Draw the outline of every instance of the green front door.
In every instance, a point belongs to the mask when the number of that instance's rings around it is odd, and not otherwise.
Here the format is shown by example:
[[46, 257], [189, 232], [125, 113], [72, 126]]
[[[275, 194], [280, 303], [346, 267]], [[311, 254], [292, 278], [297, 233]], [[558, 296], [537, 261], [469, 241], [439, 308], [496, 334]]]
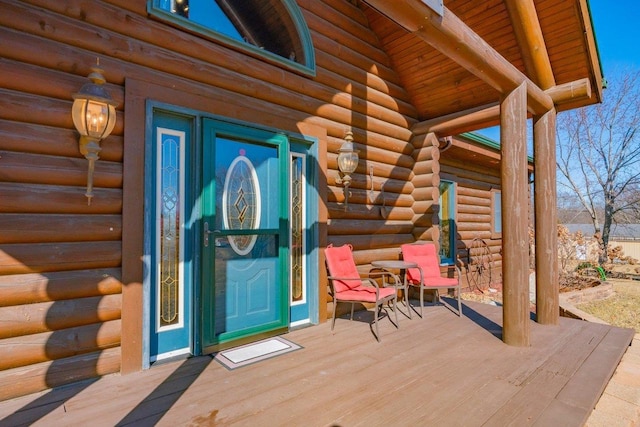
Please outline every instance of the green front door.
[[203, 119], [202, 177], [203, 181], [202, 204], [202, 279], [201, 283], [202, 305], [202, 349], [206, 352], [261, 336], [279, 333], [288, 328], [289, 284], [288, 185], [285, 173], [288, 169], [288, 142], [285, 136], [276, 133], [248, 128], [211, 119]]

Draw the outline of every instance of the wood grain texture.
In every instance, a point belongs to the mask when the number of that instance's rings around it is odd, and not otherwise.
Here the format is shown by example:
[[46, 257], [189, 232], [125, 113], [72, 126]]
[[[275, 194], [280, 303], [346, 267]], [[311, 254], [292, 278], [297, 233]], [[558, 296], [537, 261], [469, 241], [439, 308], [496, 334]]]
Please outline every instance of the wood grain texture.
[[[86, 425], [96, 421], [110, 425], [130, 423], [184, 425], [194, 424], [255, 425], [359, 425], [508, 425], [555, 424], [560, 418], [565, 426], [582, 426], [633, 337], [634, 331], [565, 318], [554, 328], [533, 323], [531, 331], [533, 346], [526, 349], [509, 348], [499, 339], [502, 323], [500, 308], [469, 301], [464, 303], [463, 316], [459, 318], [442, 306], [425, 306], [425, 317], [401, 318], [398, 330], [386, 317], [380, 320], [381, 346], [369, 331], [370, 313], [357, 313], [356, 320], [338, 318], [333, 332], [328, 324], [293, 331], [284, 337], [300, 345], [303, 349], [230, 372], [208, 356], [181, 360], [156, 366], [148, 371], [124, 376], [111, 375], [88, 387], [85, 383], [51, 392], [0, 402], [0, 418], [16, 424], [49, 424]], [[0, 375], [0, 393], [17, 384], [18, 373], [11, 375], [12, 383]], [[57, 365], [36, 365], [53, 376], [64, 364]], [[393, 391], [394, 399], [387, 398], [380, 406], [380, 389]], [[102, 367], [95, 358], [84, 365], [87, 369]], [[347, 348], [351, 357], [335, 358]], [[361, 405], [351, 405], [353, 396], [358, 396]], [[558, 403], [572, 411], [558, 412]], [[256, 381], [256, 377], [268, 377], [270, 381]], [[491, 362], [478, 367], [478, 360]], [[24, 375], [25, 383], [30, 382], [31, 375]], [[424, 372], [429, 372], [429, 381], [424, 380]], [[548, 417], [561, 413], [561, 418]], [[353, 369], [354, 359], [359, 369]]]

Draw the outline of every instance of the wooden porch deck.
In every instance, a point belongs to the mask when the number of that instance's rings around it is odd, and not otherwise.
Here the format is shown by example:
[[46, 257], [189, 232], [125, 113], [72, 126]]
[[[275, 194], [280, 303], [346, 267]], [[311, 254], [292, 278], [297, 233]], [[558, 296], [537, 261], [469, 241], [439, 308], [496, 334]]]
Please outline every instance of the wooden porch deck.
[[381, 343], [376, 342], [366, 322], [338, 319], [332, 335], [329, 323], [291, 332], [284, 337], [304, 347], [300, 350], [231, 371], [220, 365], [209, 356], [162, 364], [147, 371], [124, 376], [114, 375], [57, 390], [0, 402], [0, 425], [112, 426], [139, 425], [194, 426], [198, 425], [305, 426], [409, 425], [460, 426], [550, 425], [583, 426], [635, 334], [632, 330], [562, 318], [559, 326], [542, 326], [531, 322], [531, 348], [508, 347], [500, 339], [502, 310], [498, 307], [465, 301], [462, 319], [443, 306], [425, 307], [425, 318], [399, 316], [400, 329], [395, 329], [387, 317], [380, 320]]

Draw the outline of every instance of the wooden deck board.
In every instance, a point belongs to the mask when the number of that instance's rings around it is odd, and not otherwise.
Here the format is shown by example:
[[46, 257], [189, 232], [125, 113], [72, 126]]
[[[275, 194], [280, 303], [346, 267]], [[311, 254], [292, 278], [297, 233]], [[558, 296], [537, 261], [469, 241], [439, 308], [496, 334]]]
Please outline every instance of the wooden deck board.
[[300, 350], [231, 371], [207, 356], [163, 364], [146, 371], [125, 376], [111, 375], [96, 381], [0, 403], [0, 424], [67, 425], [154, 425], [174, 427], [178, 425], [339, 425], [343, 426], [376, 425], [544, 425], [544, 421], [561, 419], [564, 425], [582, 425], [632, 339], [632, 331], [563, 318], [558, 326], [544, 326], [531, 322], [531, 348], [508, 347], [500, 340], [501, 308], [465, 301], [461, 318], [442, 306], [425, 307], [423, 319], [415, 315], [411, 321], [400, 313], [398, 330], [386, 317], [380, 320], [381, 343], [376, 342], [369, 327], [370, 314], [361, 313], [356, 320], [338, 319], [333, 333], [329, 323], [290, 332], [286, 337], [304, 347]]

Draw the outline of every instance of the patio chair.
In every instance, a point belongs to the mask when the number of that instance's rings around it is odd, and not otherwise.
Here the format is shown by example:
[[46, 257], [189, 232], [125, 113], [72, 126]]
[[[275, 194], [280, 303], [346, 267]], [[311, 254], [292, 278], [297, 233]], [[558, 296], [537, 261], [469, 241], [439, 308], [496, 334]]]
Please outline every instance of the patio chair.
[[376, 339], [380, 342], [378, 323], [378, 314], [384, 303], [393, 303], [393, 310], [395, 314], [395, 326], [398, 327], [398, 320], [396, 307], [397, 291], [394, 287], [385, 288], [378, 285], [372, 278], [360, 276], [353, 258], [351, 245], [347, 244], [337, 247], [330, 245], [325, 249], [326, 263], [329, 275], [330, 291], [334, 303], [333, 307], [332, 330], [334, 329], [337, 307], [338, 302], [351, 303], [351, 321], [353, 317], [355, 303], [366, 303], [375, 304], [374, 318], [375, 332]]
[[435, 290], [435, 302], [440, 301], [439, 289], [456, 289], [458, 305], [458, 315], [461, 316], [461, 302], [460, 298], [461, 290], [461, 276], [460, 269], [454, 265], [448, 267], [455, 268], [457, 277], [456, 278], [444, 277], [441, 275], [439, 257], [434, 244], [429, 243], [425, 244], [405, 244], [401, 246], [402, 255], [404, 260], [418, 264], [418, 268], [410, 268], [406, 270], [407, 278], [407, 283], [411, 286], [419, 288], [420, 298], [420, 317], [423, 313], [424, 290]]

